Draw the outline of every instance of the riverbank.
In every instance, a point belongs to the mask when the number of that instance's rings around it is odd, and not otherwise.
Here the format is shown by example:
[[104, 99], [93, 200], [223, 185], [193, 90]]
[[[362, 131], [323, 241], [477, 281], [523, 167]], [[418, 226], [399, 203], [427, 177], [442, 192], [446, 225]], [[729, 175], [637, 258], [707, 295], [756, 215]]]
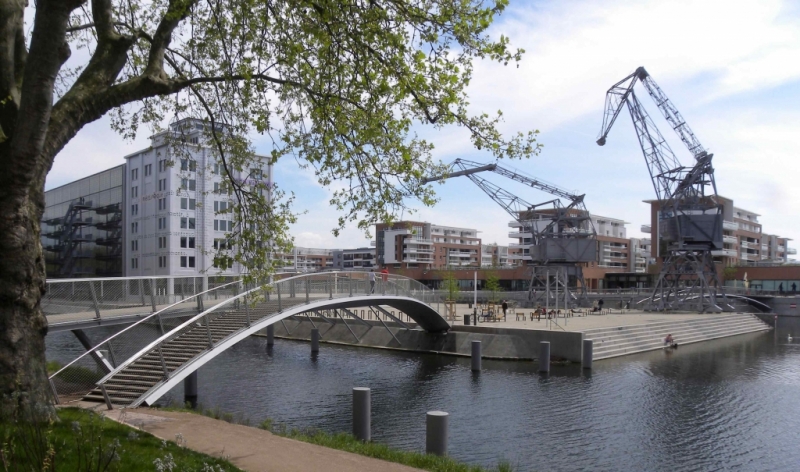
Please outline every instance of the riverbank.
[[510, 471], [510, 467], [501, 464], [496, 470], [463, 464], [446, 457], [440, 457], [394, 449], [379, 443], [363, 443], [344, 433], [334, 435], [319, 431], [287, 431], [282, 434], [275, 434], [267, 429], [238, 424], [202, 415], [198, 412], [179, 409], [155, 409], [147, 408], [106, 410], [96, 404], [80, 402], [79, 407], [101, 412], [104, 416], [120, 423], [142, 430], [160, 439], [176, 442], [180, 446], [214, 458], [220, 458], [247, 472], [278, 471], [302, 471], [317, 470], [351, 472], [368, 472], [378, 470], [385, 472], [410, 472], [426, 470], [437, 472], [485, 472], [489, 470]]

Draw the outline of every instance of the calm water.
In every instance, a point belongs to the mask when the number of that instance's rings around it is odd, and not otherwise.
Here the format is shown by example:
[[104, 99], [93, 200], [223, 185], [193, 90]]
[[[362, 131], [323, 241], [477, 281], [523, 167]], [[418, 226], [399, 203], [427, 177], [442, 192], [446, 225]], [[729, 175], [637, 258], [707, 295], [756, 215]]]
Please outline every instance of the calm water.
[[[461, 461], [492, 465], [502, 458], [522, 470], [800, 470], [800, 319], [782, 318], [778, 332], [749, 335], [681, 347], [675, 352], [661, 351], [598, 362], [590, 375], [575, 367], [553, 367], [550, 377], [540, 377], [533, 362], [484, 362], [484, 372], [474, 376], [469, 370], [469, 359], [322, 345], [319, 357], [311, 359], [307, 343], [276, 340], [275, 348], [268, 352], [263, 338], [247, 339], [199, 370], [200, 404], [247, 416], [255, 424], [268, 417], [291, 428], [317, 427], [331, 432], [350, 431], [351, 387], [364, 385], [372, 389], [373, 439], [402, 449], [424, 450], [425, 411], [441, 409], [450, 413], [450, 454]], [[48, 336], [49, 358], [66, 360], [80, 350], [66, 332]], [[177, 388], [169, 395], [182, 402], [182, 389]], [[790, 331], [796, 339], [788, 341]]]

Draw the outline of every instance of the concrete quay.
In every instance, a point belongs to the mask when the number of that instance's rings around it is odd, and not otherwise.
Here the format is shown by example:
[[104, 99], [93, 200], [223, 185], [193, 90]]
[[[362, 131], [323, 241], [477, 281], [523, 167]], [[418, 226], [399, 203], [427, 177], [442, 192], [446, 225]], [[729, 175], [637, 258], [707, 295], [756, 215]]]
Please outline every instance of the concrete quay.
[[[661, 313], [632, 310], [608, 310], [607, 314], [561, 317], [552, 320], [531, 318], [532, 309], [509, 310], [505, 320], [495, 321], [479, 320], [477, 325], [464, 325], [464, 315], [471, 315], [474, 311], [465, 304], [456, 306], [456, 320], [450, 320], [451, 330], [446, 334], [431, 334], [416, 330], [407, 330], [393, 323], [370, 320], [363, 324], [351, 323], [347, 326], [340, 322], [328, 323], [321, 319], [315, 319], [323, 343], [343, 344], [357, 346], [461, 356], [470, 356], [472, 340], [482, 341], [482, 358], [504, 360], [537, 360], [540, 341], [551, 342], [551, 358], [581, 363], [584, 339], [592, 339], [594, 348], [593, 360], [597, 360], [663, 348], [663, 338], [670, 333], [680, 345], [768, 330], [769, 326], [753, 314], [739, 313], [702, 314], [696, 313]], [[310, 341], [312, 325], [309, 321], [287, 321], [284, 326], [276, 325], [275, 336], [279, 338]]]

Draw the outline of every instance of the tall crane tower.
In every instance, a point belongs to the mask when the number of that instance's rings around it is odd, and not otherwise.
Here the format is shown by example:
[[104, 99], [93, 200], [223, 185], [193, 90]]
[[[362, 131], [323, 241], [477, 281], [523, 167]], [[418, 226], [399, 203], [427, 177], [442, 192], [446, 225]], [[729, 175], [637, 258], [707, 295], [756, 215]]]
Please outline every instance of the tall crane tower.
[[[725, 309], [729, 307], [713, 261], [712, 252], [723, 249], [722, 232], [723, 210], [718, 201], [712, 161], [713, 155], [705, 150], [677, 109], [643, 67], [639, 67], [631, 74], [612, 86], [607, 92], [603, 124], [597, 144], [603, 146], [610, 130], [625, 105], [629, 111], [653, 184], [660, 207], [657, 227], [653, 230], [667, 245], [667, 253], [657, 283], [648, 303], [650, 310], [696, 309], [702, 312], [722, 310], [717, 297]], [[636, 96], [633, 88], [637, 82], [641, 82], [667, 121], [693, 155], [695, 162], [693, 166], [682, 166]]]
[[[558, 300], [564, 300], [564, 307], [586, 304], [586, 292], [581, 263], [596, 261], [596, 232], [584, 203], [584, 195], [577, 195], [540, 180], [503, 167], [497, 164], [486, 165], [463, 159], [456, 159], [450, 166], [450, 173], [424, 179], [424, 183], [462, 176], [466, 176], [515, 219], [519, 224], [518, 236], [521, 242], [518, 246], [531, 265], [531, 275], [528, 298], [531, 303], [554, 303]], [[507, 178], [550, 194], [557, 198], [538, 204], [532, 204], [478, 175], [482, 172], [493, 172]]]

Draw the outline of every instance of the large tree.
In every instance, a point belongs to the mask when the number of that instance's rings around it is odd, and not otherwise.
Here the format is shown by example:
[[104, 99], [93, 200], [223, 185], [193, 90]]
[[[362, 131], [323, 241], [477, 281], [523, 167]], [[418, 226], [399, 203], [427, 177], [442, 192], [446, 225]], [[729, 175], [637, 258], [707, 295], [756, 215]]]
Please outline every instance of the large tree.
[[40, 234], [45, 179], [58, 153], [86, 125], [110, 113], [113, 127], [130, 138], [142, 124], [156, 130], [185, 116], [210, 120], [208, 139], [224, 161], [238, 205], [233, 208], [238, 223], [234, 250], [218, 254], [220, 264], [239, 262], [256, 273], [270, 271], [263, 241], [279, 244], [287, 242], [286, 225], [293, 218], [287, 201], [272, 189], [274, 199], [232, 177], [255, 160], [249, 137], [263, 135], [272, 140], [268, 157], [274, 163], [285, 155], [314, 170], [321, 186], [338, 183], [330, 204], [341, 213], [335, 232], [351, 222], [365, 230], [376, 221], [388, 219], [413, 198], [432, 205], [435, 194], [420, 179], [435, 168], [431, 144], [417, 137], [413, 128], [422, 122], [437, 128], [454, 125], [466, 128], [475, 147], [497, 158], [527, 157], [538, 151], [534, 132], [503, 137], [496, 128], [501, 115], [470, 114], [465, 92], [475, 58], [506, 63], [518, 61], [522, 51], [510, 49], [507, 38], [492, 39], [486, 31], [507, 0], [39, 0], [32, 7], [24, 0], [0, 0], [0, 281], [0, 390], [3, 416], [48, 402], [44, 347], [47, 324], [39, 305], [46, 286]]

